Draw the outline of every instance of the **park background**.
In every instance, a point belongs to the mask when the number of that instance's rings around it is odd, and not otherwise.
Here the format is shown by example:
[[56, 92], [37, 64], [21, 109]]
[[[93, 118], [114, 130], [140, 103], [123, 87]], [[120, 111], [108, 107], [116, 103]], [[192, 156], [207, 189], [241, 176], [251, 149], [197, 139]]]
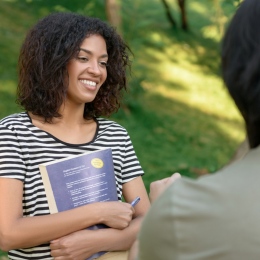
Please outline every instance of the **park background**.
[[[180, 11], [177, 0], [67, 0], [0, 0], [0, 118], [22, 110], [15, 104], [15, 99], [17, 80], [17, 61], [20, 47], [28, 29], [42, 17], [54, 11], [72, 11], [91, 16], [98, 17], [115, 25], [133, 52], [131, 77], [129, 74], [129, 90], [124, 96], [124, 101], [119, 111], [110, 118], [125, 127], [129, 133], [138, 157], [145, 172], [144, 181], [148, 192], [150, 182], [162, 178], [167, 177], [176, 172], [191, 178], [196, 178], [201, 175], [213, 173], [230, 162], [239, 145], [245, 139], [243, 122], [221, 79], [220, 61], [221, 39], [230, 19], [241, 1], [237, 0], [185, 0], [185, 4], [188, 29], [182, 28]], [[0, 251], [0, 259], [5, 258], [5, 253]], [[113, 9], [108, 4], [116, 4]], [[108, 15], [116, 11], [113, 16]]]

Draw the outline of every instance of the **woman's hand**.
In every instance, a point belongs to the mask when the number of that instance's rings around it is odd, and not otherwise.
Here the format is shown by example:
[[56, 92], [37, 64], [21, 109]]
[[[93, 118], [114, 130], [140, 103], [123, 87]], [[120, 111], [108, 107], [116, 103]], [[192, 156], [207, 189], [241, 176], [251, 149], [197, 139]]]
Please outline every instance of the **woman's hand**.
[[135, 211], [133, 207], [128, 203], [120, 202], [104, 202], [102, 206], [102, 211], [101, 213], [103, 217], [101, 217], [102, 219], [100, 223], [102, 223], [112, 228], [119, 229], [123, 229], [129, 226], [130, 223], [133, 217], [133, 215]]
[[178, 173], [174, 173], [171, 177], [162, 179], [162, 180], [155, 181], [150, 184], [150, 193], [149, 195], [151, 203], [161, 195], [175, 180], [180, 178], [182, 176]]
[[50, 246], [51, 250], [51, 254], [54, 258], [56, 260], [84, 260], [89, 257], [95, 253], [99, 251], [98, 246], [101, 247], [100, 246], [97, 239], [96, 238], [96, 231], [88, 230], [81, 230], [83, 231], [78, 231], [68, 235], [55, 240], [51, 241]]

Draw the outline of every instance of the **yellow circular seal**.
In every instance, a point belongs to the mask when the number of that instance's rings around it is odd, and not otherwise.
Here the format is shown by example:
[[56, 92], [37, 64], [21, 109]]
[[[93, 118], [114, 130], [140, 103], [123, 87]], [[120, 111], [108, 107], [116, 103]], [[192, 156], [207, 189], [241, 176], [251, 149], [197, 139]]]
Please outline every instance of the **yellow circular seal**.
[[102, 168], [104, 164], [102, 160], [98, 158], [95, 158], [91, 160], [91, 163], [93, 167], [98, 168]]

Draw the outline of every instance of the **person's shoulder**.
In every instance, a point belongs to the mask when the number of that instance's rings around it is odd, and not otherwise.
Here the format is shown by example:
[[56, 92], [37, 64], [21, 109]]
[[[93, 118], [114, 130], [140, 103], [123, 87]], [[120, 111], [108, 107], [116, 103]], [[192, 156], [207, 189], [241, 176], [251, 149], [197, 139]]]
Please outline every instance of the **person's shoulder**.
[[26, 122], [28, 121], [28, 117], [26, 113], [24, 112], [20, 112], [22, 113], [16, 113], [9, 115], [5, 117], [0, 120], [0, 125], [1, 127], [5, 127], [10, 129], [15, 128], [22, 125]]
[[260, 174], [259, 176], [260, 166], [259, 162], [260, 150], [260, 146], [256, 148], [249, 150], [249, 152], [241, 158], [223, 167], [214, 173], [210, 173], [196, 179], [197, 180], [192, 180], [188, 178], [184, 178], [182, 184], [185, 186], [194, 187], [195, 189], [202, 190], [202, 192], [204, 187], [205, 192], [215, 190], [215, 191], [219, 190], [223, 194], [228, 193], [232, 190], [234, 192], [241, 193], [239, 186], [248, 183], [250, 187], [252, 182], [260, 180]]
[[127, 133], [127, 130], [123, 126], [116, 122], [112, 120], [104, 118], [96, 118], [96, 119], [98, 123], [99, 128], [101, 131], [104, 130], [109, 130], [114, 132], [118, 132]]
[[186, 198], [188, 200], [193, 200], [193, 198], [195, 198], [200, 199], [201, 197], [205, 198], [205, 197], [209, 198], [211, 193], [212, 194], [216, 195], [217, 193], [224, 194], [225, 190], [229, 190], [227, 186], [228, 181], [227, 180], [225, 175], [224, 172], [220, 171], [215, 173], [210, 173], [195, 179], [193, 179], [189, 177], [185, 177], [185, 176], [173, 183], [170, 188], [172, 193], [173, 193], [175, 198], [178, 197]]
[[[260, 172], [260, 165], [257, 163], [256, 158], [252, 159], [253, 155], [250, 151], [249, 157], [247, 156], [241, 160], [235, 162], [225, 167], [214, 173], [210, 173], [200, 177], [196, 179], [192, 179], [187, 177], [183, 177], [172, 184], [169, 189], [169, 193], [172, 198], [175, 202], [179, 200], [185, 201], [189, 204], [191, 202], [190, 206], [200, 204], [208, 205], [210, 208], [212, 202], [215, 206], [219, 203], [220, 206], [224, 208], [224, 204], [227, 202], [227, 198], [237, 198], [238, 200], [245, 195], [241, 192], [241, 187], [247, 186], [248, 187], [252, 187], [254, 184], [254, 182], [260, 182], [259, 170]], [[260, 148], [259, 150], [259, 156], [260, 154]]]

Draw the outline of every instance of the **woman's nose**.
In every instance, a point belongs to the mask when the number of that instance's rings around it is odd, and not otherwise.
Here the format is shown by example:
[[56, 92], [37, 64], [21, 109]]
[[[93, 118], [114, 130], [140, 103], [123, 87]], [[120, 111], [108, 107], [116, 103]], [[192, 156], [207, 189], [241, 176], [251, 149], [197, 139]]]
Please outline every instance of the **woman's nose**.
[[89, 63], [88, 64], [87, 71], [92, 74], [99, 75], [101, 74], [101, 70], [100, 66], [98, 62], [91, 62]]

